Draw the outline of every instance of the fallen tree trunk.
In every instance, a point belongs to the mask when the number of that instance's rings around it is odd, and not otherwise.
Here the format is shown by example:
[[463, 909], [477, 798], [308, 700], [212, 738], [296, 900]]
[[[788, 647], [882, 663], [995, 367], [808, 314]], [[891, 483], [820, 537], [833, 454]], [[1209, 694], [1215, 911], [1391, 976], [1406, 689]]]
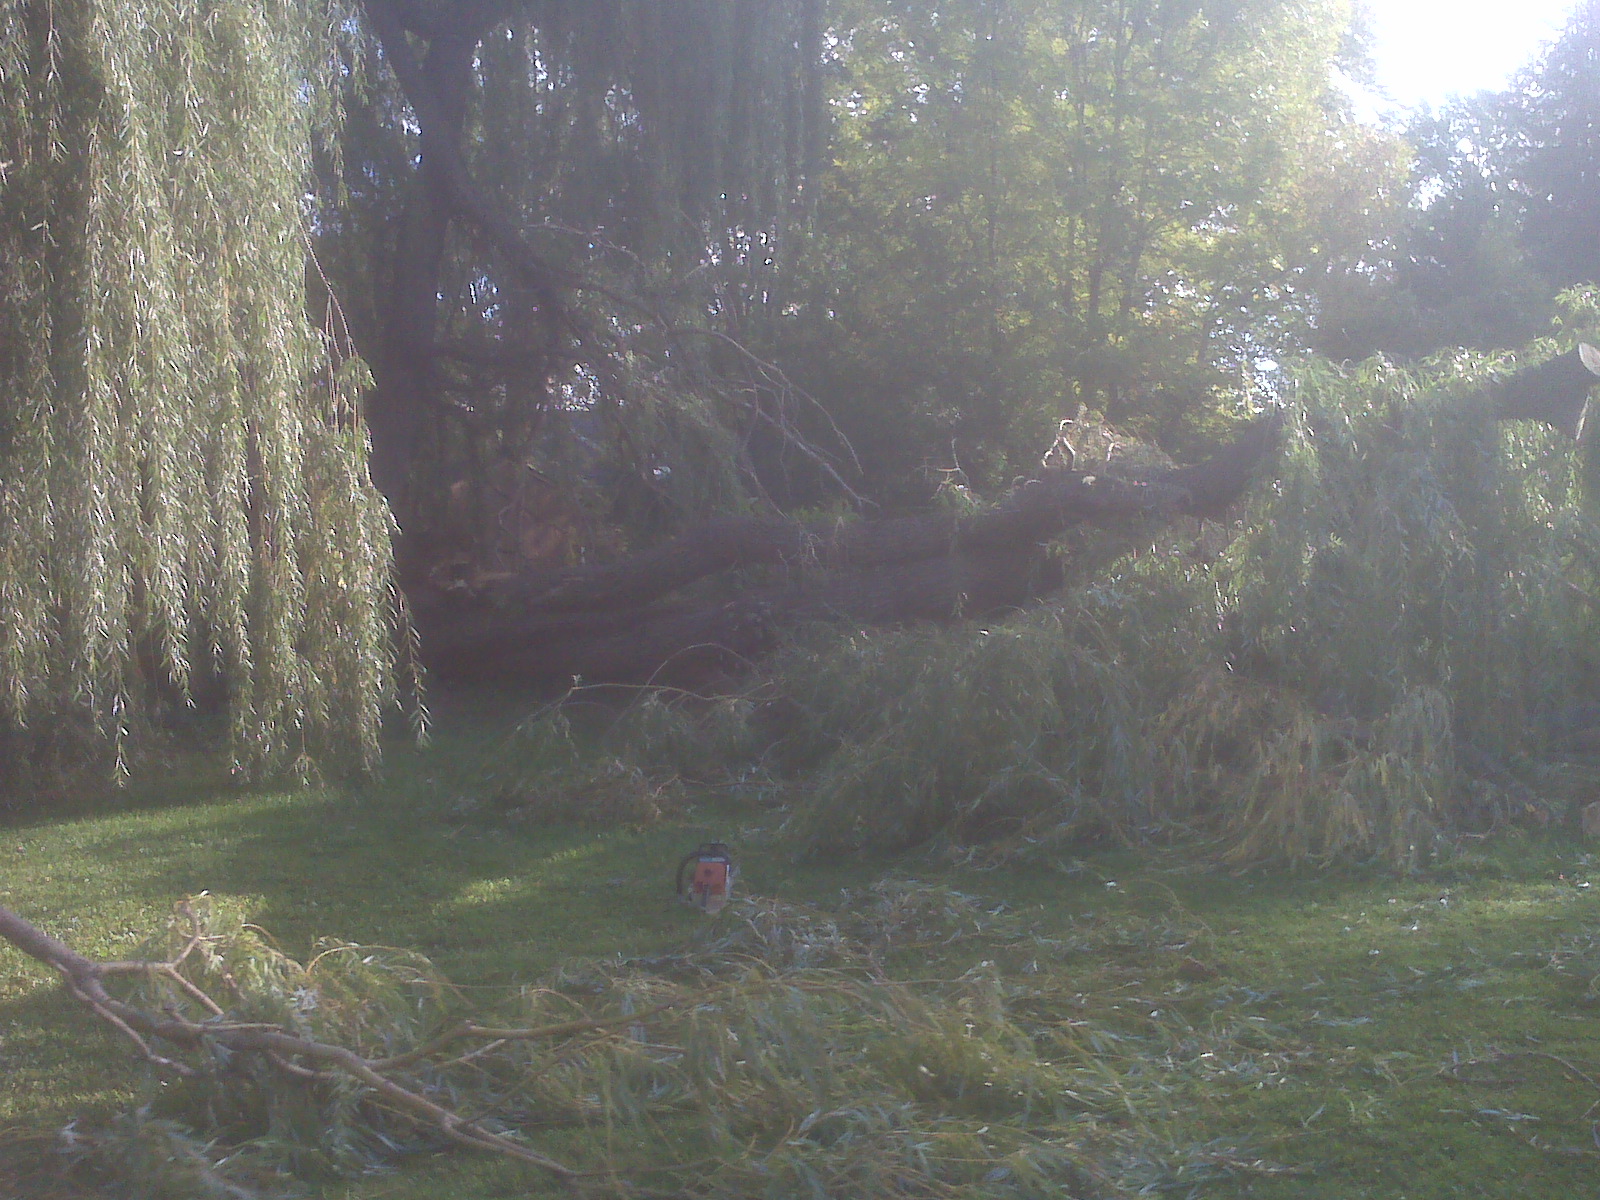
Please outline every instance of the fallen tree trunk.
[[[1275, 413], [1257, 420], [1227, 447], [1205, 462], [1137, 478], [1106, 472], [1049, 471], [1022, 484], [989, 510], [965, 516], [940, 515], [817, 526], [754, 517], [710, 523], [661, 547], [616, 563], [504, 578], [477, 592], [413, 589], [427, 664], [437, 676], [458, 680], [556, 681], [578, 676], [596, 682], [691, 676], [771, 650], [783, 632], [814, 620], [874, 625], [987, 616], [1025, 603], [1062, 585], [1063, 573], [1048, 553], [1051, 542], [1080, 523], [1112, 527], [1190, 515], [1219, 516], [1242, 494], [1275, 441], [1280, 419]], [[731, 570], [763, 569], [768, 579], [731, 597], [673, 599], [673, 595]]]
[[[867, 626], [991, 616], [1046, 595], [1066, 581], [1061, 563], [1049, 555], [1050, 544], [1076, 525], [1107, 527], [1194, 515], [1219, 516], [1243, 493], [1276, 440], [1281, 418], [1275, 412], [1253, 422], [1229, 445], [1205, 462], [1137, 478], [1119, 474], [1115, 464], [1100, 472], [1045, 471], [981, 513], [809, 525], [770, 518], [729, 518], [709, 523], [661, 546], [618, 562], [500, 578], [480, 590], [448, 590], [422, 583], [411, 588], [429, 669], [444, 679], [538, 682], [692, 679], [770, 650], [784, 633], [808, 622], [829, 621]], [[1589, 390], [1600, 370], [1600, 353], [1586, 346], [1504, 379], [1491, 388], [1499, 420], [1536, 419], [1576, 437], [1585, 426]], [[714, 594], [707, 582], [738, 570], [758, 572], [758, 584]]]

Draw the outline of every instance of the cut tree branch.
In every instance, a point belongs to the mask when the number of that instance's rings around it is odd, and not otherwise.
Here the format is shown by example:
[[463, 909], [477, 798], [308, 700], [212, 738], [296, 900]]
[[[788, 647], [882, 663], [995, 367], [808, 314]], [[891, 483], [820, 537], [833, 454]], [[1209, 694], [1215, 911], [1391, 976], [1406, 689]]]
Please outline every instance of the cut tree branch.
[[[68, 993], [134, 1044], [144, 1058], [157, 1067], [190, 1078], [200, 1073], [196, 1068], [156, 1052], [150, 1043], [162, 1040], [187, 1051], [209, 1043], [239, 1054], [258, 1053], [279, 1069], [298, 1078], [321, 1075], [293, 1061], [306, 1060], [359, 1081], [396, 1110], [433, 1129], [458, 1146], [492, 1152], [541, 1168], [569, 1187], [576, 1188], [582, 1174], [507, 1137], [485, 1130], [384, 1073], [394, 1062], [370, 1061], [346, 1047], [314, 1041], [272, 1024], [194, 1021], [172, 1010], [160, 1016], [111, 996], [104, 984], [109, 976], [133, 973], [160, 975], [181, 982], [181, 989], [209, 1013], [220, 1017], [223, 1008], [178, 971], [183, 961], [202, 940], [199, 923], [185, 904], [178, 910], [195, 924], [189, 946], [171, 960], [160, 962], [95, 962], [8, 909], [0, 905], [0, 938], [59, 973]], [[480, 1035], [474, 1026], [455, 1031], [451, 1040]], [[509, 1030], [488, 1031], [503, 1039]]]

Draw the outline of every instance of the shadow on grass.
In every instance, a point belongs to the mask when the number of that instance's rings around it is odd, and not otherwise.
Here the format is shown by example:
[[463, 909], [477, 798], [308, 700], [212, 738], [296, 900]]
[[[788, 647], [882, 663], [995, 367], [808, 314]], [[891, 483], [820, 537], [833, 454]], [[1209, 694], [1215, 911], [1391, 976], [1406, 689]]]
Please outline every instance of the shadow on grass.
[[[81, 771], [69, 778], [51, 776], [55, 781], [39, 793], [0, 791], [0, 833], [124, 813], [159, 811], [176, 806], [254, 799], [298, 788], [295, 780], [248, 781], [232, 772], [227, 753], [227, 728], [219, 716], [190, 716], [179, 726], [156, 733], [158, 747], [136, 761], [130, 778], [118, 783], [101, 767]], [[337, 763], [327, 764], [326, 784], [349, 793], [387, 787], [409, 797], [423, 797], [434, 777], [457, 771], [548, 701], [548, 695], [522, 690], [461, 690], [434, 688], [427, 697], [432, 737], [429, 748], [418, 750], [406, 715], [396, 710], [389, 715], [383, 737], [383, 762], [376, 779]]]

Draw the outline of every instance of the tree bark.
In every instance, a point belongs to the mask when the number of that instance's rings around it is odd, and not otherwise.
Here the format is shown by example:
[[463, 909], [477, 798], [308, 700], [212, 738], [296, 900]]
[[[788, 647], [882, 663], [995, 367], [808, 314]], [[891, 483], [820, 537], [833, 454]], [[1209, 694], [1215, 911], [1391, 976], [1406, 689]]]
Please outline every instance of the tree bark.
[[1591, 387], [1597, 383], [1596, 377], [1583, 363], [1580, 351], [1574, 350], [1536, 367], [1519, 370], [1492, 389], [1496, 404], [1496, 414], [1499, 419], [1527, 419], [1543, 422], [1573, 437], [1577, 437]]
[[[412, 477], [429, 425], [437, 419], [442, 391], [437, 365], [438, 291], [447, 238], [453, 228], [462, 223], [484, 236], [504, 258], [517, 280], [531, 291], [539, 308], [556, 320], [565, 311], [560, 292], [581, 282], [535, 254], [513, 222], [496, 211], [469, 174], [461, 143], [474, 80], [474, 64], [480, 42], [508, 16], [503, 0], [476, 0], [456, 6], [445, 19], [432, 20], [398, 0], [366, 0], [367, 17], [417, 123], [419, 150], [416, 174], [392, 249], [391, 289], [386, 301], [379, 350], [373, 365], [376, 386], [367, 406], [373, 482], [386, 495], [404, 531], [415, 514]], [[428, 43], [420, 59], [410, 41], [413, 30]], [[411, 547], [403, 537], [398, 548], [403, 564]]]
[[452, 210], [445, 165], [464, 123], [473, 58], [480, 30], [436, 31], [420, 64], [413, 56], [399, 10], [390, 0], [376, 0], [368, 6], [369, 18], [391, 67], [405, 62], [402, 84], [418, 120], [420, 151], [415, 177], [394, 238], [380, 345], [372, 363], [376, 386], [367, 406], [367, 421], [372, 438], [371, 471], [375, 484], [389, 498], [398, 515], [405, 515], [409, 476], [437, 386], [432, 348], [437, 324], [437, 287]]

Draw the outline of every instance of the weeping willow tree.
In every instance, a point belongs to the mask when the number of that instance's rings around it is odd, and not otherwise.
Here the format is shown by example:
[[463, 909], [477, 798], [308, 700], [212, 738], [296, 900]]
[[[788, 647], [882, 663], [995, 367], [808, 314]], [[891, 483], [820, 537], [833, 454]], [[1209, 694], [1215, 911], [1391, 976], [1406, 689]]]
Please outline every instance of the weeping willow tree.
[[225, 711], [235, 770], [303, 769], [334, 752], [372, 761], [393, 667], [388, 513], [365, 476], [365, 433], [357, 409], [363, 370], [338, 338], [308, 322], [306, 197], [312, 135], [333, 119], [329, 48], [349, 15], [317, 0], [6, 0], [0, 7], [0, 673], [0, 784], [51, 751], [80, 756], [86, 738], [123, 770], [153, 718], [203, 692]]

